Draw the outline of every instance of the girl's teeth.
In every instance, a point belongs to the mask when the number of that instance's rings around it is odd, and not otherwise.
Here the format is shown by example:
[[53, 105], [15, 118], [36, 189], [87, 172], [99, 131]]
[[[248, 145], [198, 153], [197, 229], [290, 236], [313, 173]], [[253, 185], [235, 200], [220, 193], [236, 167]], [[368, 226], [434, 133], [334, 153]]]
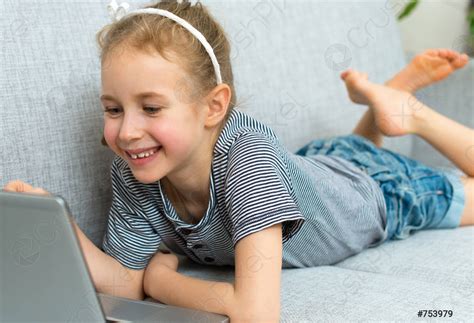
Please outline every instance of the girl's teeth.
[[133, 154], [131, 154], [132, 159], [134, 159], [148, 157], [154, 154], [159, 148], [158, 149], [150, 151], [151, 152], [141, 153], [137, 155]]

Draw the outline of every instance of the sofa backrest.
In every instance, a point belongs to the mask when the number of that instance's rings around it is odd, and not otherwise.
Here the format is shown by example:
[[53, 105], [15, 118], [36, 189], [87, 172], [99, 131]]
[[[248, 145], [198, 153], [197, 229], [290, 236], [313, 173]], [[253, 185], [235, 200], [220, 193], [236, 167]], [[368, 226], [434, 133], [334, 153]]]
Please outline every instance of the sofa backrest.
[[[103, 122], [100, 101], [100, 66], [95, 36], [100, 27], [110, 22], [106, 8], [108, 1], [93, 0], [83, 1], [9, 1], [0, 2], [0, 31], [2, 35], [0, 54], [0, 130], [2, 158], [0, 165], [0, 187], [14, 179], [20, 179], [65, 198], [77, 222], [96, 244], [100, 244], [107, 219], [111, 193], [109, 167], [114, 154], [100, 144]], [[382, 83], [405, 64], [397, 27], [388, 1], [281, 1], [273, 0], [251, 1], [204, 1], [223, 25], [231, 41], [237, 97], [241, 110], [269, 124], [292, 151], [314, 138], [350, 133], [366, 108], [350, 103], [339, 75], [344, 68], [351, 67], [366, 71], [372, 80]], [[411, 142], [409, 138], [387, 140], [389, 148], [405, 153], [410, 152]], [[133, 8], [150, 2], [132, 1]]]

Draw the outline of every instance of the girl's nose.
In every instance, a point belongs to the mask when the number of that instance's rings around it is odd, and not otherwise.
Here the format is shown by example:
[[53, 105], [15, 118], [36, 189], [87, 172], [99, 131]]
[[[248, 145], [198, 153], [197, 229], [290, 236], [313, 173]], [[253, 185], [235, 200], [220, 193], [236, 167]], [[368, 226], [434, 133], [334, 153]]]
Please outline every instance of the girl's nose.
[[125, 115], [125, 116], [122, 123], [119, 134], [119, 140], [122, 142], [129, 142], [138, 139], [142, 137], [143, 131], [140, 126], [141, 122], [132, 116], [130, 114], [129, 116]]

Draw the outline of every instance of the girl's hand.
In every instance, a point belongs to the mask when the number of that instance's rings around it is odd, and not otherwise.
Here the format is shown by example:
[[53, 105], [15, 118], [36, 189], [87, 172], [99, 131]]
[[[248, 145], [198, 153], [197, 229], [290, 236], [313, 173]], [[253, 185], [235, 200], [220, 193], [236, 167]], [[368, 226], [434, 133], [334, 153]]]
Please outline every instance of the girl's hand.
[[150, 268], [161, 266], [165, 266], [173, 270], [173, 271], [177, 271], [179, 263], [179, 259], [178, 258], [175, 254], [171, 253], [165, 253], [161, 251], [158, 251], [151, 259], [148, 265], [149, 269]]
[[37, 187], [33, 187], [33, 186], [20, 180], [14, 180], [6, 184], [6, 185], [3, 189], [3, 191], [9, 192], [28, 193], [34, 194], [41, 195], [51, 196], [51, 194], [45, 190], [41, 188]]

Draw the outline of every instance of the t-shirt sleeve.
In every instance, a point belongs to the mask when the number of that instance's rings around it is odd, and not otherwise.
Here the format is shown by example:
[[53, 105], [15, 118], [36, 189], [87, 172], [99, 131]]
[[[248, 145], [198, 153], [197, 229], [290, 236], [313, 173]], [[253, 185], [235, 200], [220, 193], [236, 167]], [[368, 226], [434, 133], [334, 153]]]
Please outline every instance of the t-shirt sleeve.
[[119, 261], [124, 266], [131, 269], [140, 270], [146, 267], [151, 257], [156, 253], [161, 241], [159, 236], [145, 216], [144, 210], [139, 210], [140, 202], [126, 184], [121, 170], [119, 164], [119, 157], [117, 156], [112, 163], [111, 172], [112, 187], [113, 193], [111, 207], [109, 213], [107, 227], [102, 246], [103, 251]]
[[254, 233], [278, 223], [282, 223], [282, 244], [287, 241], [298, 232], [305, 220], [298, 207], [291, 186], [291, 181], [285, 161], [273, 140], [259, 133], [247, 133], [240, 136], [233, 144], [229, 151], [225, 188], [225, 196], [226, 206], [233, 229], [232, 236], [234, 248], [238, 241], [248, 235]]

